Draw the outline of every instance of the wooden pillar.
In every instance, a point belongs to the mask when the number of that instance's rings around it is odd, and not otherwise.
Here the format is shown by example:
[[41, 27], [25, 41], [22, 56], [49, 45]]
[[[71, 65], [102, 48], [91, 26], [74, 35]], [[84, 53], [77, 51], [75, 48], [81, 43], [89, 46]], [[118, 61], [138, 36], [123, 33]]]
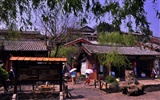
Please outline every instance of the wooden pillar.
[[59, 65], [60, 69], [60, 73], [59, 71], [60, 77], [60, 81], [59, 79], [60, 83], [60, 93], [62, 90], [63, 82], [61, 81], [63, 81], [62, 68], [63, 64], [62, 66], [62, 61]]
[[18, 66], [17, 68], [18, 65], [16, 61], [11, 63], [13, 63], [14, 72], [15, 76], [14, 85], [14, 93], [17, 93], [17, 70]]
[[9, 69], [9, 61], [7, 59], [6, 62], [5, 68], [7, 72], [11, 71]]
[[96, 89], [96, 80], [94, 80], [94, 85]]
[[102, 89], [101, 84], [102, 86], [101, 79], [100, 82], [99, 86], [100, 90]]
[[32, 86], [32, 90], [34, 90], [34, 85], [35, 83], [33, 81]]

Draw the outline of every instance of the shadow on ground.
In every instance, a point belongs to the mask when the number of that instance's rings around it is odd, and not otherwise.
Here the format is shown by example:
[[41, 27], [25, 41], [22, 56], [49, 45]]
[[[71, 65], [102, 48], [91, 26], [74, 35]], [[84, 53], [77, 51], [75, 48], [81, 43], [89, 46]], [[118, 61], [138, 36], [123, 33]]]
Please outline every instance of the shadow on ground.
[[79, 99], [86, 98], [82, 95], [76, 95], [78, 96], [72, 96], [68, 98], [70, 99]]
[[[139, 96], [147, 94], [145, 91], [144, 93], [138, 94], [134, 94], [134, 93], [127, 96], [134, 96], [132, 97], [137, 96]], [[123, 94], [126, 95], [128, 94]]]
[[1, 93], [0, 96], [0, 100], [11, 100], [11, 98], [13, 94], [11, 93]]

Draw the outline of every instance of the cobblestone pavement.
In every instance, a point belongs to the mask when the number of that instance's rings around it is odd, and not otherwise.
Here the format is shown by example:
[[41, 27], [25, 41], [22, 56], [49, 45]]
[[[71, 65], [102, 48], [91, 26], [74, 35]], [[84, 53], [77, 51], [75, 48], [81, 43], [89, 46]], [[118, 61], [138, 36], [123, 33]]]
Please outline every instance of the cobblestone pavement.
[[[137, 96], [128, 96], [123, 94], [119, 92], [120, 93], [111, 93], [109, 94], [99, 90], [98, 85], [97, 88], [95, 88], [92, 81], [91, 80], [91, 84], [88, 86], [89, 85], [84, 85], [84, 81], [78, 81], [77, 84], [73, 85], [69, 82], [68, 85], [69, 93], [71, 93], [71, 98], [67, 98], [67, 100], [160, 100], [160, 91], [150, 92], [146, 92], [145, 94]], [[160, 80], [139, 80], [140, 83], [145, 84], [160, 84]], [[9, 93], [7, 93], [9, 95], [13, 93], [13, 88], [10, 88], [9, 91]], [[3, 94], [4, 92], [4, 90], [2, 86], [0, 89], [0, 93]], [[7, 97], [5, 93], [5, 96], [3, 95], [2, 94], [0, 100], [8, 100], [6, 99], [2, 99], [2, 97]], [[32, 88], [32, 86], [27, 87], [27, 89], [31, 90]], [[24, 86], [22, 89], [25, 88]]]
[[[89, 85], [91, 86], [85, 85], [84, 86], [84, 82], [78, 82], [77, 84], [73, 85], [70, 83], [68, 83], [68, 87], [70, 94], [71, 92], [72, 97], [67, 99], [68, 100], [160, 100], [160, 91], [150, 92], [146, 92], [142, 95], [134, 96], [128, 96], [121, 93], [122, 92], [116, 93], [106, 93], [101, 91], [97, 88], [94, 87], [93, 82]], [[155, 82], [153, 81], [151, 82], [150, 80], [150, 84], [153, 83]], [[145, 81], [141, 81], [141, 83], [147, 82]]]

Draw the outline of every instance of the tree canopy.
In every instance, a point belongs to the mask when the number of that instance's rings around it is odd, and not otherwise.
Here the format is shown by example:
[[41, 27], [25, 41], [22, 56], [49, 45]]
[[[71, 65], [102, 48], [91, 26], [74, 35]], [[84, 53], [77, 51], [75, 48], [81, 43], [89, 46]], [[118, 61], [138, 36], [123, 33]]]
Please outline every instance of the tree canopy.
[[109, 68], [110, 64], [111, 64], [116, 67], [118, 68], [123, 66], [124, 67], [128, 66], [127, 65], [126, 61], [128, 61], [128, 59], [124, 56], [120, 55], [115, 51], [117, 50], [113, 51], [109, 52], [111, 53], [105, 54], [99, 54], [98, 56], [100, 64], [105, 65], [107, 65]]
[[[1, 6], [0, 13], [0, 19], [1, 23], [5, 24], [18, 23], [23, 23], [19, 25], [25, 26], [24, 25], [28, 26], [33, 24], [32, 19], [35, 19], [34, 12], [41, 9], [50, 11], [54, 11], [56, 7], [65, 15], [73, 14], [74, 15], [80, 18], [81, 22], [87, 22], [88, 19], [97, 18], [95, 19], [99, 20], [106, 14], [111, 16], [111, 23], [114, 25], [118, 26], [122, 24], [122, 22], [125, 22], [127, 27], [131, 30], [132, 28], [132, 23], [136, 23], [137, 30], [143, 32], [143, 29], [148, 29], [149, 32], [149, 23], [146, 18], [146, 12], [144, 8], [145, 2], [147, 2], [147, 0], [120, 0], [122, 1], [116, 0], [104, 0], [104, 3], [100, 0], [1, 0], [0, 3], [0, 8]], [[42, 11], [41, 16], [44, 22], [50, 21], [47, 18], [53, 16], [57, 13], [53, 12], [49, 14], [45, 14]], [[153, 5], [153, 9], [155, 10], [157, 18], [160, 18], [160, 13], [157, 6], [158, 0], [152, 0]]]
[[123, 67], [127, 68], [125, 67], [130, 66], [130, 63], [127, 57], [121, 54], [121, 55], [118, 53], [116, 48], [118, 48], [118, 46], [134, 46], [136, 42], [136, 39], [132, 36], [134, 35], [128, 34], [124, 34], [126, 35], [121, 34], [118, 32], [113, 32], [109, 33], [105, 32], [101, 32], [99, 35], [98, 40], [99, 43], [104, 45], [108, 44], [106, 45], [111, 45], [113, 46], [114, 44], [115, 50], [112, 51], [108, 53], [104, 54], [98, 54], [98, 59], [100, 63], [100, 64], [105, 65], [108, 67], [109, 73], [110, 75], [111, 65], [113, 65], [114, 67], [121, 68], [119, 67]]
[[135, 36], [134, 38], [133, 35], [129, 34], [125, 35], [121, 34], [118, 32], [112, 32], [110, 33], [102, 32], [99, 34], [98, 41], [100, 44], [115, 45], [131, 46], [134, 46], [136, 42]]
[[98, 54], [98, 59], [100, 64], [102, 65], [106, 65], [107, 68], [109, 72], [109, 75], [111, 75], [111, 67], [113, 67], [113, 66], [117, 68], [118, 69], [123, 68], [127, 68], [125, 67], [129, 66], [130, 63], [126, 56], [121, 55], [117, 53], [116, 48], [115, 50], [110, 52], [106, 54]]
[[[79, 47], [73, 46], [64, 46], [60, 48], [59, 49], [58, 54], [55, 56], [60, 57], [68, 57], [73, 56], [73, 54], [77, 53], [79, 49], [77, 48]], [[51, 57], [54, 57], [56, 52], [56, 51], [55, 47], [51, 52]]]
[[104, 22], [100, 23], [96, 28], [96, 29], [98, 33], [103, 32], [107, 32], [120, 31], [120, 27], [118, 26], [114, 26], [108, 23]]

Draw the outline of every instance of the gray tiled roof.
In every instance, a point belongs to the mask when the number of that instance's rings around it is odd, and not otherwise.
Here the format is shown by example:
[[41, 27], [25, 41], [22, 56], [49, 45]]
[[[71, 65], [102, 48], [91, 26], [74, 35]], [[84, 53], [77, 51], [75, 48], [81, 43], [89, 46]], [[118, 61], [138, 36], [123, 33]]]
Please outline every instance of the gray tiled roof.
[[84, 38], [80, 38], [76, 39], [72, 41], [66, 43], [65, 45], [75, 44], [81, 42], [87, 42], [91, 44], [92, 43], [88, 40]]
[[146, 48], [136, 47], [116, 47], [112, 46], [100, 45], [93, 45], [83, 44], [83, 48], [88, 52], [92, 54], [93, 53], [108, 53], [114, 50], [115, 52], [116, 50], [119, 54], [128, 55], [160, 55], [160, 53], [156, 52], [157, 51], [152, 51]]
[[[40, 32], [38, 31], [16, 31], [19, 33], [27, 34], [34, 35], [38, 34], [39, 36]], [[4, 33], [5, 34], [11, 32], [8, 30], [2, 30], [4, 29], [0, 30], [0, 33]]]
[[153, 43], [148, 43], [150, 42], [146, 43], [143, 45], [150, 47], [150, 48], [159, 49], [160, 51], [160, 45]]
[[44, 41], [5, 41], [3, 42], [4, 48], [4, 50], [7, 51], [47, 51], [47, 46], [46, 46]]
[[96, 31], [92, 28], [88, 26], [85, 26], [81, 28], [80, 27], [79, 31], [88, 32], [92, 32]]

